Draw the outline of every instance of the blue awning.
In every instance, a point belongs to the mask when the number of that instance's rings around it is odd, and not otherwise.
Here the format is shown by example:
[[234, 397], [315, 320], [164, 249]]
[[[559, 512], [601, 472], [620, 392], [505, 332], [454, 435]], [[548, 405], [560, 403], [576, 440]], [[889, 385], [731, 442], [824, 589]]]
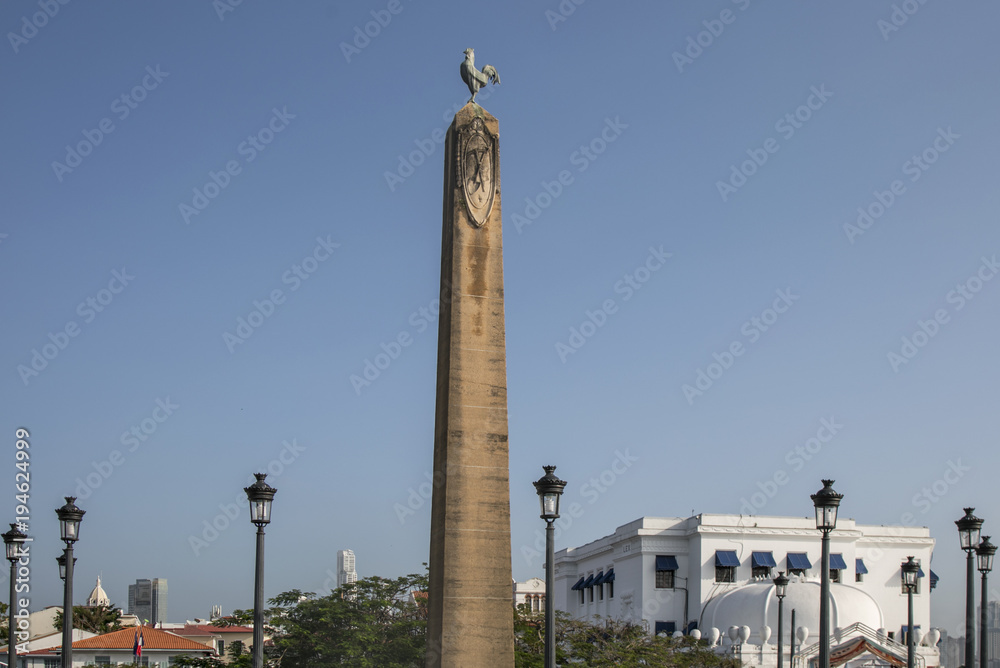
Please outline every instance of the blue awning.
[[729, 567], [739, 567], [739, 560], [736, 555], [736, 551], [731, 551], [717, 550], [715, 554], [715, 560], [716, 566]]
[[613, 568], [606, 572], [604, 579], [604, 583], [609, 583], [615, 581], [615, 573]]
[[656, 560], [656, 566], [655, 570], [660, 571], [675, 571], [679, 570], [678, 564], [676, 558], [673, 556], [657, 555]]
[[937, 586], [939, 579], [936, 573], [932, 570], [930, 570], [930, 588], [933, 589]]
[[775, 568], [777, 565], [773, 557], [772, 552], [768, 551], [769, 552], [752, 552], [752, 567], [766, 567]]
[[920, 578], [925, 577], [925, 573], [923, 572], [922, 568], [918, 567], [918, 577]]
[[582, 589], [586, 579], [585, 577], [581, 577], [571, 588], [571, 590], [577, 590]]
[[830, 556], [830, 570], [846, 570], [847, 566], [842, 554], [838, 553], [831, 553]]
[[588, 588], [593, 586], [593, 584], [595, 577], [592, 573], [587, 579], [581, 586], [581, 588]]
[[593, 582], [593, 586], [597, 586], [601, 585], [604, 581], [605, 576], [605, 572], [601, 570], [595, 577]]
[[807, 553], [788, 553], [787, 556], [788, 568], [791, 570], [806, 570], [812, 568], [812, 566], [806, 554]]
[[862, 558], [856, 558], [856, 568], [855, 570], [857, 574], [867, 574], [868, 570], [865, 565]]

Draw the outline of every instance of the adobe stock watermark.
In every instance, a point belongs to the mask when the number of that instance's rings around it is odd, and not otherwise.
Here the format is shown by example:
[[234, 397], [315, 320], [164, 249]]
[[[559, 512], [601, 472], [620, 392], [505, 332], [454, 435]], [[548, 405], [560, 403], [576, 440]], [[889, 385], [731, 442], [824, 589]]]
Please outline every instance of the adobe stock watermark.
[[[820, 454], [826, 444], [830, 443], [844, 427], [835, 417], [820, 418], [820, 424], [814, 436], [788, 450], [783, 460], [793, 473], [801, 472], [810, 461]], [[791, 478], [786, 468], [777, 468], [770, 478], [756, 483], [758, 491], [751, 493], [749, 498], [741, 497], [740, 514], [756, 515], [777, 495], [780, 488], [788, 484]]]
[[689, 405], [693, 405], [695, 398], [703, 396], [727, 371], [733, 367], [737, 359], [747, 352], [748, 346], [757, 342], [778, 320], [785, 313], [800, 299], [800, 295], [793, 294], [790, 288], [776, 290], [776, 297], [770, 306], [744, 323], [739, 331], [747, 340], [735, 339], [721, 353], [713, 352], [713, 360], [706, 367], [697, 369], [694, 385], [684, 384], [681, 389]]
[[[50, 164], [58, 182], [62, 182], [65, 175], [82, 165], [85, 158], [93, 153], [94, 149], [103, 142], [108, 135], [115, 131], [116, 127], [111, 117], [103, 117], [92, 130], [86, 128], [81, 131], [83, 138], [72, 145], [66, 144], [63, 162], [54, 161]], [[157, 89], [162, 82], [169, 76], [169, 72], [163, 72], [158, 64], [155, 68], [148, 66], [144, 69], [146, 73], [138, 83], [128, 91], [113, 100], [110, 106], [110, 111], [117, 116], [119, 121], [124, 121], [147, 98], [149, 93]]]
[[274, 140], [277, 135], [285, 130], [296, 115], [289, 113], [285, 105], [281, 110], [272, 107], [272, 115], [263, 127], [238, 144], [235, 150], [239, 156], [243, 156], [242, 164], [238, 159], [228, 160], [218, 172], [209, 169], [208, 179], [203, 186], [192, 188], [193, 195], [191, 203], [181, 202], [178, 206], [179, 213], [186, 224], [190, 224], [193, 217], [198, 215], [229, 186], [233, 178], [241, 173], [244, 165], [253, 162]]
[[[560, 171], [552, 181], [540, 181], [541, 189], [534, 197], [526, 197], [523, 212], [514, 211], [511, 221], [520, 235], [524, 227], [532, 225], [551, 204], [561, 196], [566, 188], [575, 182], [575, 175], [569, 169]], [[607, 150], [608, 146], [617, 140], [629, 125], [621, 122], [617, 115], [613, 120], [608, 117], [599, 133], [586, 144], [582, 144], [570, 154], [568, 160], [571, 166], [575, 167], [578, 174], [584, 172]]]
[[[246, 316], [237, 316], [236, 325], [233, 332], [226, 331], [222, 333], [222, 339], [231, 354], [253, 336], [254, 332], [273, 316], [279, 306], [285, 303], [288, 295], [280, 288], [273, 288], [264, 299], [252, 301], [253, 307]], [[321, 236], [316, 238], [316, 245], [309, 254], [282, 273], [281, 284], [290, 286], [288, 293], [296, 292], [319, 268], [322, 264], [328, 260], [340, 245], [331, 241], [331, 235], [327, 235], [325, 239]]]
[[[439, 127], [430, 132], [428, 136], [414, 140], [415, 149], [406, 154], [398, 154], [398, 165], [394, 171], [384, 171], [384, 177], [390, 192], [394, 192], [397, 187], [414, 174], [419, 167], [424, 164], [428, 157], [433, 154], [439, 144], [444, 144], [447, 135], [447, 131], [451, 124], [455, 115], [464, 106], [465, 102], [454, 104], [443, 111], [442, 119], [445, 123], [444, 127]], [[485, 101], [497, 89], [490, 87], [482, 89], [477, 95], [478, 101]]]
[[[736, 20], [738, 15], [728, 8], [721, 11], [718, 18], [703, 20], [702, 25], [706, 28], [692, 36], [688, 36], [684, 53], [675, 50], [672, 55], [674, 63], [681, 75], [685, 67], [693, 64], [724, 32], [727, 26], [732, 25]], [[732, 0], [733, 4], [737, 5], [740, 11], [744, 11], [751, 5], [751, 0]]]
[[935, 310], [930, 318], [917, 320], [917, 326], [911, 335], [901, 337], [901, 345], [898, 351], [894, 350], [887, 353], [887, 361], [895, 373], [899, 372], [900, 368], [910, 363], [929, 342], [938, 335], [942, 327], [951, 321], [951, 315], [960, 311], [982, 290], [985, 284], [992, 280], [1000, 270], [995, 253], [991, 258], [983, 256], [979, 267], [973, 274], [950, 290], [945, 297], [946, 304], [951, 305], [951, 309], [943, 307]]
[[[563, 501], [561, 516], [554, 521], [555, 540], [559, 539], [563, 531], [569, 530], [573, 523], [584, 515], [587, 507], [592, 506], [617, 483], [620, 478], [639, 460], [638, 456], [631, 455], [629, 448], [614, 451], [614, 457], [609, 466], [580, 486], [578, 490], [578, 497], [586, 502], [586, 506], [576, 499], [567, 504]], [[534, 545], [521, 545], [520, 552], [528, 566], [533, 566], [536, 560], [544, 558], [546, 541], [545, 532], [536, 527]]]
[[[762, 148], [750, 148], [745, 151], [749, 158], [738, 165], [732, 163], [730, 177], [725, 181], [720, 180], [715, 183], [723, 203], [725, 202], [749, 181], [769, 159], [780, 150], [781, 145], [776, 138], [768, 137], [762, 144]], [[813, 117], [814, 113], [820, 110], [834, 94], [826, 89], [825, 83], [817, 87], [812, 85], [804, 103], [791, 112], [786, 113], [775, 122], [774, 128], [787, 142]]]
[[395, 16], [399, 15], [405, 8], [400, 0], [389, 0], [384, 9], [370, 10], [372, 20], [365, 23], [363, 27], [359, 25], [354, 26], [352, 43], [341, 41], [339, 46], [348, 64], [354, 56], [358, 55], [389, 26]]
[[[80, 323], [73, 318], [54, 333], [48, 332], [48, 341], [39, 348], [33, 348], [30, 353], [30, 361], [26, 364], [18, 364], [16, 370], [23, 384], [27, 387], [32, 379], [38, 377], [83, 330]], [[106, 287], [99, 290], [93, 295], [86, 298], [77, 305], [76, 312], [80, 317], [83, 325], [91, 324], [124, 290], [135, 277], [127, 273], [126, 267], [111, 272], [111, 278]]]
[[[965, 474], [972, 471], [972, 466], [964, 465], [960, 458], [949, 459], [945, 462], [934, 480], [926, 484], [911, 497], [911, 505], [918, 513], [909, 511], [903, 512], [897, 525], [889, 525], [884, 528], [890, 537], [895, 538], [903, 535], [901, 528], [911, 528], [919, 525], [920, 517], [927, 514], [932, 508], [943, 500], [952, 490], [956, 489]], [[868, 548], [864, 557], [873, 561], [878, 561], [885, 555], [885, 551], [880, 547], [880, 543], [876, 542], [873, 547]]]
[[[210, 519], [203, 520], [201, 529], [197, 536], [194, 532], [188, 536], [188, 542], [195, 556], [198, 556], [223, 534], [234, 521], [243, 514], [249, 512], [248, 500], [246, 495], [241, 489], [231, 502], [219, 503], [220, 512]], [[269, 462], [266, 467], [257, 470], [265, 473], [269, 476], [268, 483], [280, 477], [287, 466], [295, 462], [306, 448], [297, 444], [297, 440], [293, 438], [290, 443], [287, 439], [282, 442], [282, 448], [277, 456]], [[247, 477], [247, 487], [256, 481], [253, 475]]]
[[906, 25], [912, 16], [916, 14], [928, 0], [903, 0], [902, 4], [892, 4], [892, 10], [887, 20], [881, 18], [876, 22], [876, 26], [882, 35], [884, 41], [888, 42], [892, 34], [899, 31], [902, 27]]
[[[566, 342], [560, 341], [555, 342], [555, 352], [564, 365], [569, 357], [579, 351], [607, 322], [610, 316], [618, 312], [619, 306], [614, 298], [606, 298], [596, 310], [585, 310], [585, 318], [580, 324], [569, 328], [569, 336]], [[673, 254], [664, 251], [664, 247], [660, 244], [659, 248], [649, 247], [649, 253], [644, 262], [618, 280], [613, 287], [613, 293], [623, 295], [622, 302], [627, 302], [649, 281], [653, 274], [660, 270]]]
[[[180, 406], [172, 402], [169, 396], [165, 398], [157, 398], [153, 409], [147, 416], [121, 434], [120, 443], [130, 452], [134, 452], [154, 435], [161, 425], [169, 419]], [[90, 462], [93, 470], [82, 477], [76, 477], [77, 487], [75, 491], [76, 498], [84, 500], [88, 499], [96, 489], [100, 488], [126, 460], [126, 454], [121, 450], [113, 449], [104, 460]]]
[[38, 0], [37, 4], [42, 11], [34, 12], [30, 17], [26, 15], [22, 17], [20, 28], [17, 33], [9, 31], [6, 36], [15, 54], [19, 53], [20, 48], [38, 35], [39, 30], [43, 28], [60, 12], [61, 6], [67, 5], [71, 0]]
[[561, 0], [554, 9], [549, 9], [544, 12], [544, 16], [548, 23], [552, 31], [556, 30], [559, 23], [563, 23], [573, 14], [580, 5], [584, 4], [585, 0]]
[[[906, 184], [900, 179], [894, 179], [885, 191], [873, 190], [873, 200], [866, 205], [858, 207], [855, 223], [844, 223], [843, 228], [849, 242], [853, 245], [856, 238], [862, 235], [874, 225], [894, 204], [907, 190]], [[936, 163], [942, 154], [948, 151], [961, 136], [953, 132], [950, 125], [947, 129], [939, 127], [936, 136], [924, 150], [905, 161], [901, 167], [902, 174], [909, 176], [909, 183], [915, 183]]]
[[225, 20], [225, 15], [233, 11], [242, 4], [243, 0], [213, 0], [212, 5], [221, 23]]
[[379, 347], [381, 351], [372, 357], [365, 359], [360, 373], [351, 374], [348, 379], [357, 396], [361, 395], [363, 389], [369, 387], [401, 356], [405, 349], [412, 345], [417, 336], [425, 332], [439, 317], [441, 304], [451, 302], [451, 286], [447, 285], [442, 288], [439, 297], [430, 301], [426, 306], [422, 306], [410, 313], [407, 320], [410, 327], [402, 329], [387, 342], [381, 341]]

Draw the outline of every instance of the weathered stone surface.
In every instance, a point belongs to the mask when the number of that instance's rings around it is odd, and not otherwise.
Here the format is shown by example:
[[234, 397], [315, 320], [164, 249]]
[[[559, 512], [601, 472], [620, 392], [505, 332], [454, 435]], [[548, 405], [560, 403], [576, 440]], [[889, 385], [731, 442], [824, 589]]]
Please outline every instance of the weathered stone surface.
[[434, 462], [435, 485], [432, 502], [427, 666], [449, 668], [512, 667], [513, 645], [507, 404], [498, 121], [473, 102], [460, 110], [448, 132], [445, 148], [441, 296]]

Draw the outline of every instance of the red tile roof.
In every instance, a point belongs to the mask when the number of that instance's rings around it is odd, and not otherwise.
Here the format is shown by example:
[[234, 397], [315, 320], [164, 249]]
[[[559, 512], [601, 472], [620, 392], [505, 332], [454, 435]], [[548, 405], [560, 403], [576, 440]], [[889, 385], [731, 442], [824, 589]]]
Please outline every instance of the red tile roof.
[[137, 631], [141, 631], [144, 650], [193, 650], [214, 652], [214, 648], [181, 637], [173, 633], [150, 627], [130, 627], [121, 630], [74, 642], [72, 646], [76, 649], [133, 649]]
[[254, 628], [246, 626], [227, 626], [223, 627], [211, 625], [187, 625], [180, 630], [187, 633], [199, 631], [212, 634], [223, 633], [252, 633]]

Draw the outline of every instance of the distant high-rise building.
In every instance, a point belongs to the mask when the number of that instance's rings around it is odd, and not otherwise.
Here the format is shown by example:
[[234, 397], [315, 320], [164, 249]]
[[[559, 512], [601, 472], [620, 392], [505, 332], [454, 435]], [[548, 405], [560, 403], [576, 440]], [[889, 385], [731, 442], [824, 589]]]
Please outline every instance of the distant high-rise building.
[[142, 624], [147, 621], [154, 625], [158, 623], [167, 621], [167, 580], [163, 578], [150, 579], [137, 579], [135, 585], [128, 585], [128, 613], [136, 615]]
[[357, 574], [355, 564], [355, 556], [352, 550], [341, 550], [337, 552], [338, 568], [338, 587], [342, 587], [347, 584], [357, 582]]

